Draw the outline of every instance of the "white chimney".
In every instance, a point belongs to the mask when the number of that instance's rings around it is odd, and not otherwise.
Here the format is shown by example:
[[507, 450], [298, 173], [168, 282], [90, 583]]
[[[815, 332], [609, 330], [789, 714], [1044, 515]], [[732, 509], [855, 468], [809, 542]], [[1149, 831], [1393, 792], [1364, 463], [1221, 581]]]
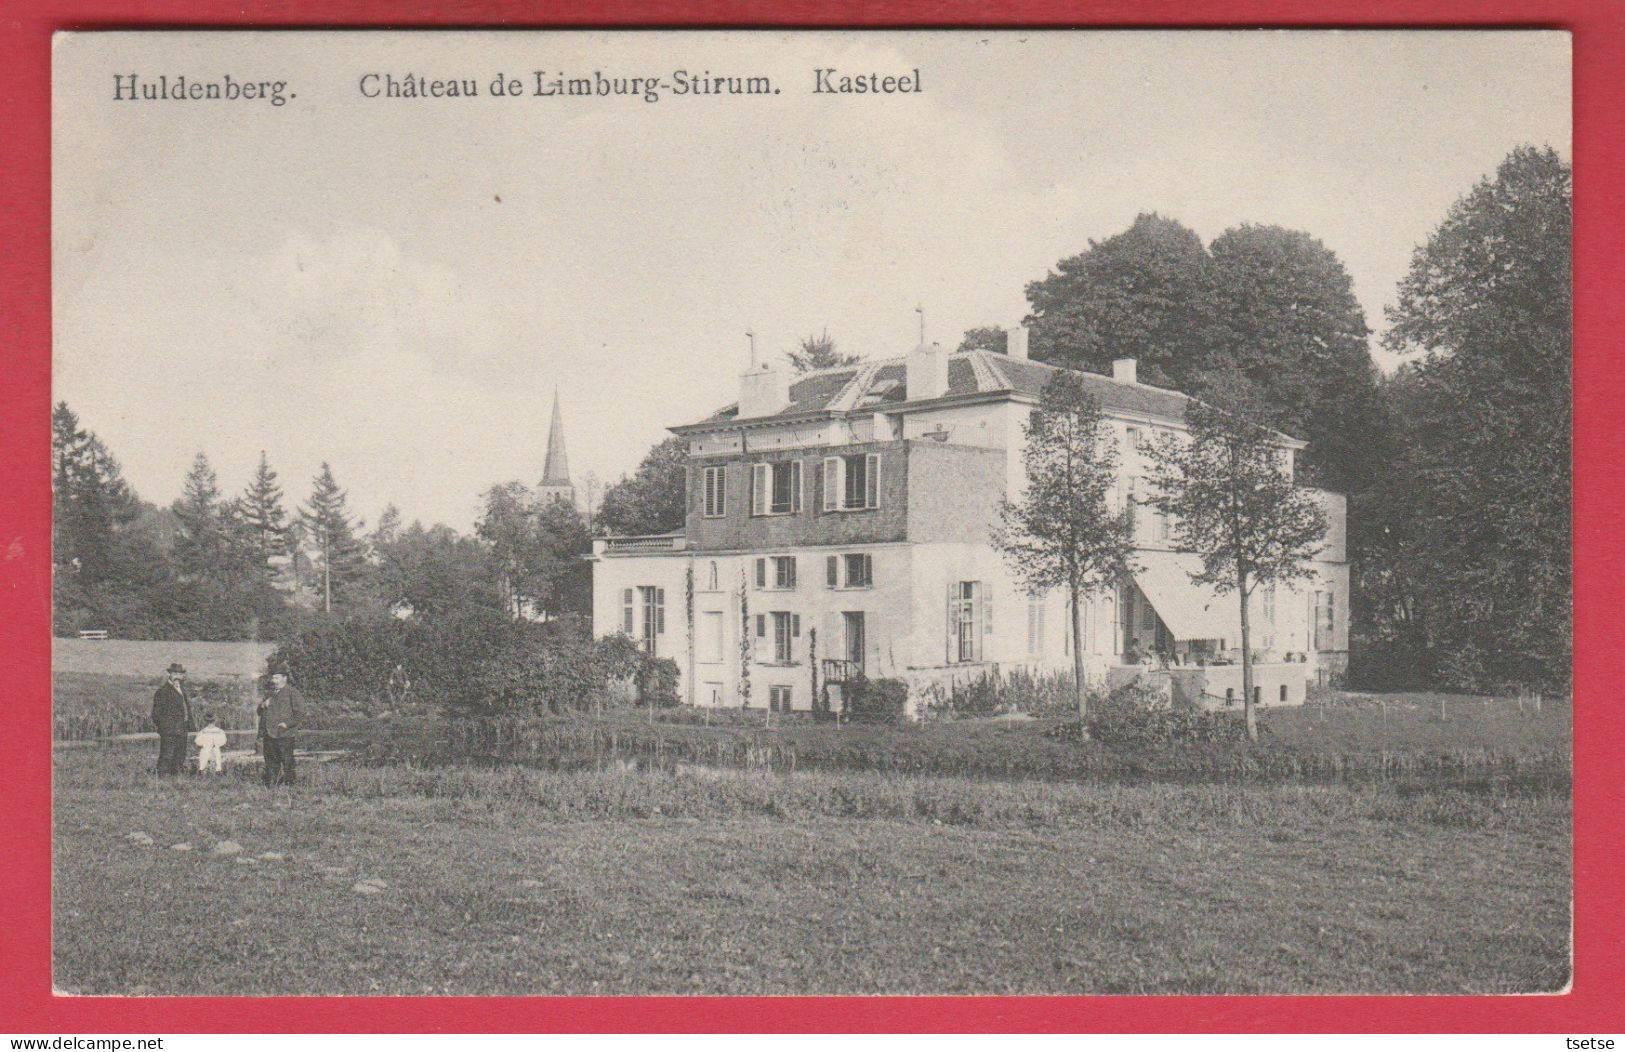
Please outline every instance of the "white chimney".
[[909, 402], [941, 397], [947, 393], [948, 379], [947, 354], [939, 344], [922, 344], [909, 353], [906, 360], [906, 395]]
[[737, 416], [741, 419], [770, 416], [784, 409], [789, 403], [790, 372], [769, 363], [765, 363], [742, 374]]
[[1007, 356], [1014, 359], [1025, 360], [1029, 359], [1029, 341], [1030, 331], [1028, 327], [1023, 325], [1010, 328], [1007, 332]]
[[1133, 358], [1119, 358], [1112, 361], [1112, 378], [1120, 383], [1137, 384], [1137, 360]]

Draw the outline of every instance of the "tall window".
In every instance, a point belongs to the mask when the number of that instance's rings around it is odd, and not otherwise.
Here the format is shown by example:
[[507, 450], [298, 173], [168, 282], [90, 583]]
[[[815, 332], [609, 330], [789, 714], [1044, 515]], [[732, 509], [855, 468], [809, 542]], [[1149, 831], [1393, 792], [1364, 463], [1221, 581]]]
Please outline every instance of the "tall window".
[[791, 663], [793, 659], [793, 640], [800, 637], [800, 615], [776, 610], [767, 615], [758, 615], [757, 624], [758, 636], [765, 636], [769, 623], [771, 626], [774, 650], [774, 662], [781, 664]]
[[719, 590], [719, 570], [717, 561], [710, 561], [708, 565], [707, 582], [707, 590], [711, 591], [715, 591]]
[[658, 637], [665, 633], [665, 600], [663, 588], [651, 586], [639, 586], [638, 593], [641, 601], [643, 622], [640, 642], [644, 651], [651, 656], [657, 656]]
[[1330, 590], [1314, 592], [1314, 648], [1318, 650], [1334, 649], [1335, 609], [1334, 593]]
[[724, 517], [726, 511], [726, 466], [719, 465], [703, 468], [703, 517], [714, 518]]
[[1028, 606], [1027, 637], [1027, 653], [1032, 656], [1042, 656], [1044, 652], [1045, 614], [1045, 600], [1041, 598], [1030, 598]]
[[823, 470], [823, 511], [874, 509], [878, 507], [880, 466], [880, 455], [871, 453], [825, 458]]
[[956, 662], [973, 662], [983, 660], [983, 635], [990, 629], [990, 616], [982, 583], [977, 581], [963, 581], [950, 584], [948, 617], [949, 627], [949, 660]]
[[1272, 649], [1276, 646], [1277, 636], [1275, 628], [1276, 620], [1276, 598], [1275, 589], [1272, 584], [1261, 592], [1261, 627], [1259, 646], [1265, 649]]
[[800, 460], [752, 464], [752, 514], [758, 516], [792, 514], [801, 511], [802, 470]]

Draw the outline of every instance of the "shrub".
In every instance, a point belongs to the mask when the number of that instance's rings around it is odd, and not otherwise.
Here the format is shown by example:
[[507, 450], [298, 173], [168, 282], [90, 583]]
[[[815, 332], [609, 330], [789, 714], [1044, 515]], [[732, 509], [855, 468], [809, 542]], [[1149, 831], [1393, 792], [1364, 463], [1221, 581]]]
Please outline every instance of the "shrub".
[[637, 673], [638, 701], [640, 705], [662, 708], [670, 708], [679, 705], [678, 687], [679, 681], [679, 669], [674, 660], [667, 658], [649, 658], [644, 660]]
[[1072, 689], [1072, 675], [1064, 672], [1036, 673], [1024, 668], [1017, 668], [1007, 672], [1002, 670], [984, 674], [974, 679], [949, 685], [931, 684], [922, 691], [921, 714], [928, 720], [949, 720], [1017, 713], [1035, 717], [1063, 717], [1075, 712], [1076, 704]]
[[848, 682], [844, 690], [846, 700], [845, 714], [854, 723], [897, 724], [906, 721], [908, 689], [906, 683], [898, 679], [886, 678], [872, 680], [859, 676]]
[[1106, 744], [1130, 748], [1169, 744], [1241, 743], [1246, 741], [1245, 724], [1231, 714], [1168, 707], [1160, 692], [1135, 684], [1128, 684], [1090, 702], [1087, 722], [1090, 736]]

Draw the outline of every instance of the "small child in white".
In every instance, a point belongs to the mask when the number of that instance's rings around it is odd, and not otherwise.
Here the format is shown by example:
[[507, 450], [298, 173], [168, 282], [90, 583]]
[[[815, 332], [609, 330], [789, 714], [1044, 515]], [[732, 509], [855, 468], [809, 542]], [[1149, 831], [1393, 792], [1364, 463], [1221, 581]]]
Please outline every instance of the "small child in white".
[[199, 749], [197, 762], [199, 775], [205, 772], [212, 766], [214, 773], [223, 773], [223, 766], [221, 749], [228, 741], [228, 736], [218, 725], [212, 714], [206, 725], [196, 733], [195, 741]]

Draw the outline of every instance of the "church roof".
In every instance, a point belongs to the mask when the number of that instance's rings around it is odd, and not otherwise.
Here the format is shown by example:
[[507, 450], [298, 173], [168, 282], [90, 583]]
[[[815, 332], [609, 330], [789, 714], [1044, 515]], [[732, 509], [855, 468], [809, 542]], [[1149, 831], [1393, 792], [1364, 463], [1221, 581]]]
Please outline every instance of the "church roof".
[[555, 390], [542, 484], [544, 486], [567, 486], [571, 485], [558, 391]]

